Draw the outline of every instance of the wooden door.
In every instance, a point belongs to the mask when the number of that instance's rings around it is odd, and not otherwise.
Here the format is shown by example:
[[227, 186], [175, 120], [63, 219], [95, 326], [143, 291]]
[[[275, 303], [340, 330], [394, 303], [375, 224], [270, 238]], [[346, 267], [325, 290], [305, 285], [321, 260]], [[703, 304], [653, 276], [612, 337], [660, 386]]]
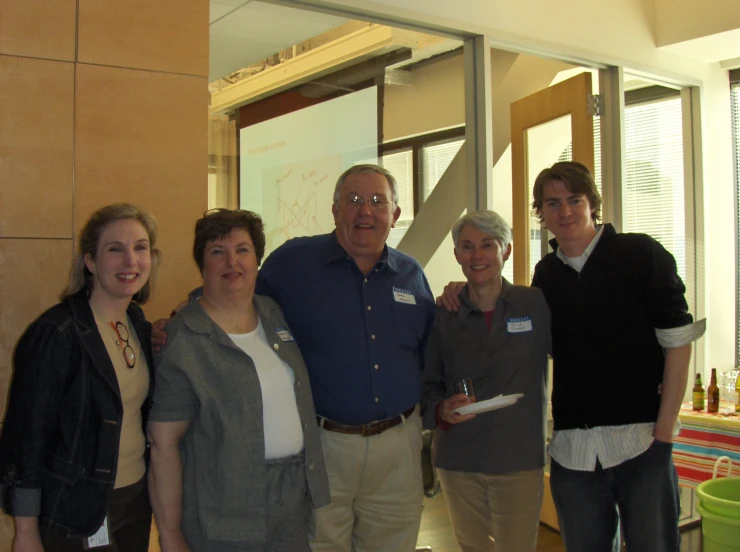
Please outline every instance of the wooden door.
[[[530, 153], [529, 134], [535, 128], [565, 117], [570, 118], [570, 133], [572, 140], [572, 160], [581, 162], [594, 173], [594, 151], [593, 116], [589, 107], [589, 102], [592, 98], [592, 76], [590, 72], [585, 72], [512, 103], [510, 108], [511, 118], [512, 176], [514, 271], [514, 282], [521, 285], [529, 285], [531, 281], [530, 266], [530, 230], [532, 226], [530, 219], [531, 209], [530, 196], [536, 173], [532, 174], [528, 160]], [[546, 167], [542, 166], [534, 170], [538, 171]], [[547, 234], [543, 231], [543, 238]]]

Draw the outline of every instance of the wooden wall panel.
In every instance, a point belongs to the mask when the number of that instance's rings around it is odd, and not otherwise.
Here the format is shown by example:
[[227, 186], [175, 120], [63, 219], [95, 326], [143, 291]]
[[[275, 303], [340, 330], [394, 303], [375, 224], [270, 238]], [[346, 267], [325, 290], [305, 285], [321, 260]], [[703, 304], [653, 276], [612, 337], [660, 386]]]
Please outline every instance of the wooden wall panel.
[[0, 0], [0, 53], [48, 59], [73, 61], [75, 53], [76, 9], [78, 0]]
[[76, 96], [76, 180], [75, 231], [79, 230], [91, 213], [101, 206], [118, 201], [132, 202], [152, 212], [159, 222], [160, 231], [158, 245], [164, 254], [164, 262], [152, 300], [145, 308], [150, 319], [168, 314], [201, 279], [191, 258], [194, 221], [207, 209], [207, 88], [205, 78], [79, 64], [77, 73]]
[[208, 50], [209, 22], [209, 3], [204, 1], [160, 0], [154, 2], [147, 0], [79, 0], [79, 33], [78, 62], [162, 71], [207, 77], [209, 68]]
[[70, 63], [0, 55], [0, 206], [0, 237], [72, 237], [73, 167], [73, 126], [74, 64]]
[[0, 412], [5, 412], [6, 401], [12, 369], [12, 355], [16, 341], [28, 325], [46, 309], [58, 302], [58, 296], [67, 282], [72, 255], [72, 240], [20, 239], [0, 239], [0, 266], [4, 267], [0, 272]]

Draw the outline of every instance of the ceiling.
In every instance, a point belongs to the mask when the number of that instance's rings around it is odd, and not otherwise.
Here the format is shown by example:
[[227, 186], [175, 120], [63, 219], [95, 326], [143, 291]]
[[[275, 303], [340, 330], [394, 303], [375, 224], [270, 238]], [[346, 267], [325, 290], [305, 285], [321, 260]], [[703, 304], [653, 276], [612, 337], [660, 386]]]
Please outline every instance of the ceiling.
[[266, 3], [255, 0], [210, 0], [210, 56], [209, 83], [278, 52], [329, 30], [349, 20], [343, 18]]

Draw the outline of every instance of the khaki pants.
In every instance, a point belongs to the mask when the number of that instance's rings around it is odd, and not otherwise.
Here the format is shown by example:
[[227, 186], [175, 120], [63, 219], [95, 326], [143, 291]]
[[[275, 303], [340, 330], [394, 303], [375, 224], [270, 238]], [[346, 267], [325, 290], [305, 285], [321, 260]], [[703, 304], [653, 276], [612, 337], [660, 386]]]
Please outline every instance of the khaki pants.
[[411, 552], [415, 549], [421, 518], [423, 499], [423, 486], [421, 468], [422, 429], [420, 416], [417, 411], [403, 423], [376, 436], [366, 437], [321, 430], [322, 444], [330, 482], [331, 504], [316, 511], [315, 524], [310, 533], [310, 544], [313, 552]]
[[438, 473], [457, 540], [462, 552], [494, 551], [499, 552], [534, 552], [536, 547], [539, 519], [544, 489], [544, 470], [540, 469], [500, 475], [462, 472], [438, 469]]

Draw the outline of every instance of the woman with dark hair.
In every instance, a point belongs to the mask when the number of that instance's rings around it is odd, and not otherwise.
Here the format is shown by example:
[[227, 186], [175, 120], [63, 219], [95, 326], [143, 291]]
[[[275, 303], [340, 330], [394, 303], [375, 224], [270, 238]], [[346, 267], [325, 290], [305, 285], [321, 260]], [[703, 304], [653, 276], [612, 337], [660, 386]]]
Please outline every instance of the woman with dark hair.
[[163, 551], [251, 551], [294, 552], [308, 550], [308, 521], [314, 509], [329, 502], [328, 484], [309, 382], [303, 358], [277, 304], [268, 297], [254, 294], [258, 268], [264, 254], [265, 240], [261, 218], [252, 212], [221, 209], [207, 214], [196, 223], [193, 253], [203, 278], [202, 297], [187, 304], [167, 326], [167, 345], [157, 360], [156, 378], [157, 386], [148, 429], [152, 450], [150, 493]]
[[162, 255], [155, 247], [157, 227], [152, 216], [132, 205], [122, 203], [104, 207], [92, 215], [81, 232], [78, 253], [72, 264], [69, 283], [58, 303], [33, 322], [18, 341], [14, 356], [14, 373], [3, 431], [0, 437], [0, 493], [3, 510], [14, 517], [16, 530], [13, 552], [75, 551], [96, 547], [104, 551], [147, 552], [152, 518], [145, 476], [145, 442], [144, 428], [152, 385], [150, 333], [151, 327], [138, 304], [148, 300], [153, 275]]

